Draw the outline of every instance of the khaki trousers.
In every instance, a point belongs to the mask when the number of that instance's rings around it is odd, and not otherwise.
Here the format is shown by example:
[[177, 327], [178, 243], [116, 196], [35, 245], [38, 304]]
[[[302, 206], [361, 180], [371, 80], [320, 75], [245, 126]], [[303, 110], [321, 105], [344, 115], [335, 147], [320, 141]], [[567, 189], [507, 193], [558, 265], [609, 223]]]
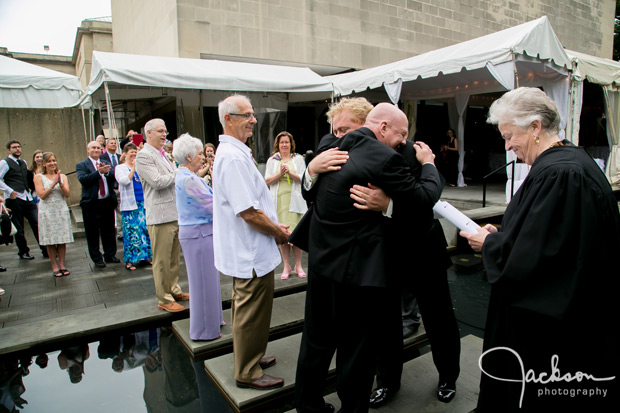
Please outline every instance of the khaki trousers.
[[164, 304], [175, 302], [173, 295], [177, 295], [183, 293], [178, 284], [179, 274], [180, 246], [178, 235], [179, 228], [176, 221], [167, 223], [152, 225], [148, 225], [147, 228], [151, 241], [153, 256], [153, 264], [152, 268], [154, 278], [155, 290], [159, 304]]
[[274, 287], [274, 272], [272, 271], [262, 277], [257, 277], [254, 271], [252, 279], [233, 278], [232, 303], [231, 307], [234, 361], [234, 376], [237, 381], [249, 383], [262, 377], [263, 373], [258, 361], [265, 355], [268, 339], [272, 310]]

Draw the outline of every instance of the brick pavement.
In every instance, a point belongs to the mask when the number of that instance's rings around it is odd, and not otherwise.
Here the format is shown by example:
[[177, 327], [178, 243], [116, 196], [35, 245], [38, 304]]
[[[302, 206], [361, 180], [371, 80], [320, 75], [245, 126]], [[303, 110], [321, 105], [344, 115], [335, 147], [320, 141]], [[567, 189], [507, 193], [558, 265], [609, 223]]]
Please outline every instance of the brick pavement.
[[[19, 327], [27, 324], [29, 329], [36, 332], [48, 325], [66, 320], [73, 321], [81, 317], [84, 331], [94, 326], [99, 331], [105, 331], [107, 325], [111, 329], [127, 324], [133, 325], [158, 320], [167, 320], [168, 313], [156, 309], [156, 301], [151, 266], [143, 266], [132, 272], [126, 270], [123, 264], [110, 264], [104, 269], [95, 268], [88, 255], [85, 238], [76, 238], [74, 243], [68, 245], [66, 263], [72, 275], [59, 278], [53, 276], [49, 260], [42, 258], [31, 232], [27, 227], [27, 238], [35, 259], [30, 261], [22, 260], [17, 256], [17, 247], [13, 244], [0, 247], [0, 264], [6, 267], [7, 271], [0, 274], [0, 286], [7, 291], [0, 299], [0, 334], [4, 343], [14, 341], [20, 343], [19, 348], [28, 348], [27, 337], [12, 336], [12, 332], [25, 329]], [[303, 288], [307, 280], [292, 276], [289, 280], [281, 280], [276, 274], [276, 289]], [[224, 306], [230, 300], [232, 284], [231, 277], [220, 276]], [[184, 260], [181, 259], [179, 284], [187, 292], [188, 286]], [[118, 258], [122, 260], [122, 242], [118, 241]], [[33, 340], [40, 344], [46, 339], [41, 336]], [[127, 312], [134, 314], [120, 322]], [[120, 306], [125, 306], [114, 311], [106, 311]], [[179, 316], [188, 317], [187, 310]], [[307, 257], [304, 253], [304, 265], [307, 265]], [[80, 329], [79, 325], [73, 327], [77, 333]], [[275, 272], [280, 274], [281, 264]]]

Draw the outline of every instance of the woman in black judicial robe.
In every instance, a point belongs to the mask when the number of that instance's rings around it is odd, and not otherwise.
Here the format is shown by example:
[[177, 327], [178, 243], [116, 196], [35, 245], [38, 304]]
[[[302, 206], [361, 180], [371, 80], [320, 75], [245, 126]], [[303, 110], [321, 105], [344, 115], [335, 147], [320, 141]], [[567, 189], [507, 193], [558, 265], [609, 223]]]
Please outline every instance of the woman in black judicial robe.
[[488, 225], [476, 234], [461, 233], [476, 252], [481, 250], [488, 279], [492, 286], [481, 363], [482, 368], [478, 412], [539, 411], [612, 411], [617, 409], [620, 374], [620, 343], [617, 330], [620, 308], [616, 303], [620, 274], [617, 257], [620, 252], [620, 217], [617, 201], [603, 172], [583, 149], [559, 139], [558, 130], [560, 119], [556, 105], [537, 88], [520, 88], [507, 93], [491, 106], [488, 122], [498, 124], [508, 150], [513, 149], [518, 157], [532, 167], [529, 174], [507, 208], [500, 230]]

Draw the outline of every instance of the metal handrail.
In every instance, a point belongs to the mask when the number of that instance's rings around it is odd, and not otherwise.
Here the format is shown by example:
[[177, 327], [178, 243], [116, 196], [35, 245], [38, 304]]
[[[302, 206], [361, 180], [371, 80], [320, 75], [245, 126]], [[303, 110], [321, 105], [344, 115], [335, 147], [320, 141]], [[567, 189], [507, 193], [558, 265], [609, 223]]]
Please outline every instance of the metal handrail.
[[482, 207], [486, 207], [486, 179], [504, 168], [512, 164], [512, 168], [511, 191], [511, 200], [514, 194], [514, 187], [515, 167], [516, 161], [514, 160], [500, 167], [499, 167], [490, 173], [483, 177], [483, 196]]

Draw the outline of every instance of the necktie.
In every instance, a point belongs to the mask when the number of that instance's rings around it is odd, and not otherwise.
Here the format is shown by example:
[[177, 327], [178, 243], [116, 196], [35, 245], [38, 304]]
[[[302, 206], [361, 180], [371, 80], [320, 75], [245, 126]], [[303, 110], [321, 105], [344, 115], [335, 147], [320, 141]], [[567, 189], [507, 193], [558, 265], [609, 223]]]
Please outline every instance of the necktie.
[[117, 164], [116, 158], [116, 154], [112, 154], [110, 155], [112, 168], [113, 170]]
[[[100, 173], [99, 186], [99, 193], [101, 197], [105, 197], [105, 187], [103, 179]], [[98, 161], [97, 165], [97, 169], [98, 168], [100, 164]]]

